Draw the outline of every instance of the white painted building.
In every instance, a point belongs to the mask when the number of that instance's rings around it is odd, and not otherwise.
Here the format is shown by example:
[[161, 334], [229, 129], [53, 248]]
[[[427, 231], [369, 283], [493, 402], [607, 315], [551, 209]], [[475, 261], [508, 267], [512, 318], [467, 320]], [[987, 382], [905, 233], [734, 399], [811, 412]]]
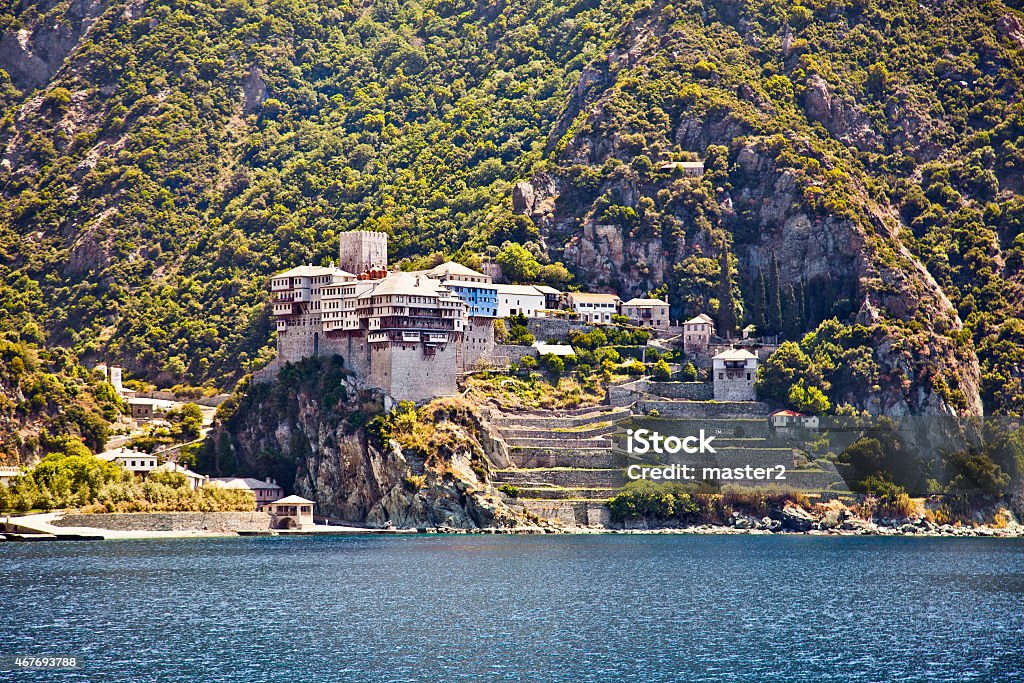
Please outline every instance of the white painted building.
[[11, 480], [22, 475], [22, 468], [17, 466], [0, 466], [0, 485], [7, 486]]
[[117, 463], [129, 471], [142, 476], [146, 476], [158, 467], [158, 456], [134, 450], [125, 447], [98, 454], [96, 457], [108, 461]]
[[546, 308], [546, 295], [537, 288], [531, 285], [514, 285], [500, 284], [495, 286], [497, 290], [497, 305], [498, 317], [502, 318], [517, 315], [523, 315], [529, 318], [540, 317], [538, 313]]
[[774, 430], [787, 432], [799, 429], [804, 429], [814, 431], [818, 430], [819, 426], [819, 417], [812, 415], [808, 415], [788, 409], [774, 411], [770, 416], [770, 425]]
[[617, 314], [620, 298], [614, 294], [579, 292], [567, 292], [566, 298], [569, 308], [577, 313], [582, 321], [588, 323], [611, 323], [613, 315]]

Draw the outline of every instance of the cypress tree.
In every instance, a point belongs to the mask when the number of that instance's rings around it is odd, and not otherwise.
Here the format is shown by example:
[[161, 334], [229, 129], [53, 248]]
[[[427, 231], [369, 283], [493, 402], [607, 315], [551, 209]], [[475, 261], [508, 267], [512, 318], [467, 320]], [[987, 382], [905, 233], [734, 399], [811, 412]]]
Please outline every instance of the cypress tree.
[[718, 330], [721, 335], [730, 335], [735, 332], [736, 324], [735, 304], [733, 293], [731, 270], [729, 263], [729, 251], [723, 247], [720, 257], [720, 278], [718, 296], [719, 300], [718, 323]]
[[754, 281], [751, 322], [757, 327], [758, 334], [762, 335], [767, 332], [766, 317], [766, 288], [763, 270], [759, 269], [756, 277]]
[[769, 285], [767, 296], [767, 300], [768, 310], [766, 315], [767, 329], [770, 334], [777, 334], [781, 332], [783, 327], [781, 294], [779, 278], [778, 265], [775, 253], [773, 251], [770, 264]]
[[799, 340], [802, 329], [800, 319], [800, 303], [798, 299], [796, 291], [792, 285], [788, 285], [785, 289], [783, 300], [783, 332], [787, 339], [794, 340]]

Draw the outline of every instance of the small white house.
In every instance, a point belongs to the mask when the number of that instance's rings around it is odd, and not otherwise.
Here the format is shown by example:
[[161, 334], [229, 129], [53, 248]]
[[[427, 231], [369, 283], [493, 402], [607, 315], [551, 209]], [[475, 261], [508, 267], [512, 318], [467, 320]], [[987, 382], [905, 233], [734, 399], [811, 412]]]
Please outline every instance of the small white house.
[[98, 454], [97, 457], [103, 460], [117, 463], [129, 471], [144, 477], [154, 470], [158, 468], [158, 459], [156, 455], [146, 453], [126, 448], [121, 448]]
[[7, 486], [11, 480], [22, 475], [22, 468], [17, 466], [0, 466], [0, 485]]
[[567, 292], [566, 297], [569, 307], [579, 315], [581, 320], [586, 323], [611, 323], [612, 316], [616, 314], [621, 300], [616, 294], [577, 292]]
[[793, 410], [786, 409], [773, 412], [770, 416], [770, 426], [777, 431], [792, 431], [796, 429], [803, 429], [813, 431], [817, 431], [819, 427], [819, 417], [812, 415], [807, 415]]

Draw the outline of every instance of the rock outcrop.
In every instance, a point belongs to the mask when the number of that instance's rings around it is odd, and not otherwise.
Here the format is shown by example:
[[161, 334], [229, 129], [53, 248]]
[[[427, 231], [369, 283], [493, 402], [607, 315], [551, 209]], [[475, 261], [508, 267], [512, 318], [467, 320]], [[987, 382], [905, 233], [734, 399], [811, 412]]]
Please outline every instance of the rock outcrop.
[[29, 24], [18, 29], [7, 30], [0, 38], [0, 68], [7, 72], [15, 86], [22, 90], [30, 90], [47, 83], [63, 64], [65, 59], [79, 43], [105, 9], [106, 3], [100, 0], [72, 0], [58, 17], [44, 15]]
[[506, 504], [505, 497], [488, 482], [488, 464], [479, 441], [479, 426], [470, 412], [440, 408], [434, 414], [443, 425], [434, 427], [437, 437], [421, 447], [405, 447], [382, 431], [372, 417], [383, 414], [383, 396], [359, 390], [341, 369], [339, 357], [308, 360], [284, 370], [278, 383], [252, 386], [231, 415], [222, 415], [199, 464], [202, 470], [217, 474], [275, 475], [287, 489], [317, 502], [316, 513], [340, 522], [374, 526], [462, 528], [517, 527], [531, 524], [524, 513]]

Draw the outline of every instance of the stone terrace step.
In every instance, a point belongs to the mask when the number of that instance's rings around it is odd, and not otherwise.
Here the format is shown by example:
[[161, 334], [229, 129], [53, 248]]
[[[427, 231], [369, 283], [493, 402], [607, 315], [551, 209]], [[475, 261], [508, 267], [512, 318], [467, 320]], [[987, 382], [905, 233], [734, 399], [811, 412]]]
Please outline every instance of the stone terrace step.
[[585, 439], [541, 438], [531, 438], [511, 437], [504, 440], [510, 448], [557, 448], [567, 450], [610, 450], [613, 445], [612, 439], [605, 437]]
[[505, 469], [492, 472], [492, 479], [496, 484], [509, 483], [521, 488], [544, 486], [551, 486], [571, 488], [620, 488], [626, 484], [627, 478], [623, 469], [617, 468], [584, 469], [580, 468], [535, 468], [533, 469]]
[[629, 459], [623, 454], [607, 448], [594, 449], [534, 448], [511, 448], [508, 455], [517, 468], [549, 468], [562, 467], [596, 469], [603, 468], [625, 468], [629, 463]]
[[621, 489], [617, 488], [585, 488], [543, 487], [525, 487], [519, 489], [519, 500], [585, 500], [604, 501], [616, 495]]
[[490, 420], [491, 425], [501, 430], [505, 428], [536, 428], [545, 429], [578, 427], [589, 424], [626, 419], [632, 415], [628, 408], [612, 408], [608, 406], [598, 406], [585, 413], [575, 415], [557, 411], [552, 411], [545, 413], [534, 412], [526, 413], [512, 413], [493, 416]]
[[518, 438], [526, 438], [535, 439], [539, 438], [552, 439], [559, 439], [567, 441], [583, 440], [614, 433], [618, 428], [614, 423], [603, 421], [572, 428], [555, 428], [535, 426], [525, 427], [520, 426], [512, 427], [503, 427], [498, 430], [505, 442]]

